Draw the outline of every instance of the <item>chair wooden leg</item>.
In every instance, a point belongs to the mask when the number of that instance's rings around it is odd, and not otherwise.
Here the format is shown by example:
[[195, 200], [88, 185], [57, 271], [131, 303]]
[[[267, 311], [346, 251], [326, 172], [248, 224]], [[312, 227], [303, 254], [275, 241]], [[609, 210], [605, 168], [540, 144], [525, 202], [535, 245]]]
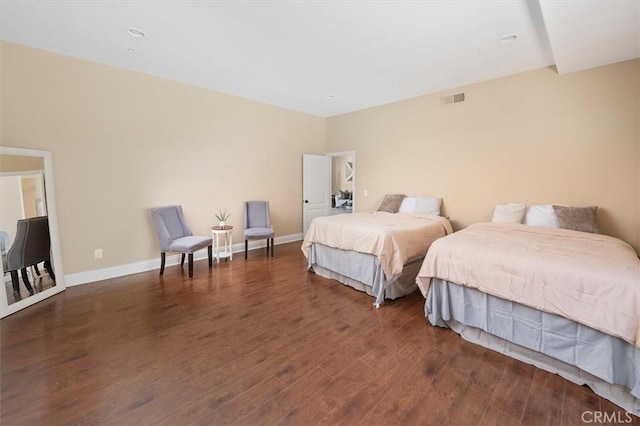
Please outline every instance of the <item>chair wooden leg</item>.
[[271, 238], [271, 257], [274, 257], [274, 240], [275, 239]]
[[33, 267], [37, 276], [41, 276], [41, 274], [38, 268], [38, 265], [36, 264], [34, 265], [33, 266]]
[[266, 240], [266, 247], [267, 255], [268, 255], [270, 251], [270, 246], [269, 248], [270, 243], [270, 239], [268, 237]]
[[185, 253], [182, 253], [181, 256], [181, 266], [185, 265], [184, 264], [185, 258]]
[[165, 266], [166, 257], [166, 253], [164, 252], [162, 252], [161, 255], [161, 260], [160, 275], [162, 276], [164, 272]]
[[248, 240], [245, 240], [245, 260], [247, 260], [248, 246]]
[[213, 264], [212, 246], [213, 245], [209, 245], [208, 248], [208, 254], [209, 268], [212, 268]]
[[18, 271], [16, 270], [12, 270], [14, 271], [10, 271], [12, 282], [13, 291], [17, 293], [20, 293], [19, 284]]
[[189, 274], [189, 278], [192, 278], [193, 276], [193, 253], [189, 253], [188, 256], [188, 262]]
[[23, 281], [30, 295], [34, 295], [34, 291], [31, 285], [28, 277], [27, 270], [26, 268], [25, 268], [20, 269], [23, 280]]
[[45, 262], [44, 260], [44, 267], [47, 272], [52, 280], [55, 281], [55, 277], [50, 260], [46, 260]]

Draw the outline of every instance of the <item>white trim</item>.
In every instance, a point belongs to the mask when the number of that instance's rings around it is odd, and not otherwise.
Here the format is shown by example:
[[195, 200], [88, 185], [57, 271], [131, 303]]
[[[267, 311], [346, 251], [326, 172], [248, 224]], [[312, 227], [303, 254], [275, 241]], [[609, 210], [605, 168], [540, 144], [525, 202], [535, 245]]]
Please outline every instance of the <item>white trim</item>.
[[[65, 275], [65, 283], [67, 287], [75, 286], [133, 274], [158, 269], [160, 268], [160, 257], [154, 259], [116, 266]], [[303, 237], [302, 233], [298, 233], [274, 238], [274, 244], [277, 245], [298, 241], [302, 241]], [[180, 260], [180, 254], [167, 256], [165, 266], [171, 266], [179, 264]], [[253, 249], [266, 247], [266, 240], [249, 241], [249, 249]], [[202, 250], [194, 254], [194, 261], [207, 260], [207, 252]], [[244, 239], [243, 242], [232, 246], [233, 253], [244, 252]]]
[[[356, 173], [357, 166], [356, 161], [356, 152], [354, 149], [353, 151], [349, 151], [333, 152], [327, 153], [324, 155], [331, 157], [346, 156], [350, 155], [352, 158], [352, 191], [353, 195], [352, 204], [352, 212], [356, 212], [356, 205], [358, 196], [357, 196]], [[331, 181], [333, 181], [333, 175], [331, 175]]]
[[333, 157], [340, 156], [344, 156], [353, 155], [355, 154], [355, 150], [350, 150], [352, 151], [331, 152], [327, 153], [324, 155]]

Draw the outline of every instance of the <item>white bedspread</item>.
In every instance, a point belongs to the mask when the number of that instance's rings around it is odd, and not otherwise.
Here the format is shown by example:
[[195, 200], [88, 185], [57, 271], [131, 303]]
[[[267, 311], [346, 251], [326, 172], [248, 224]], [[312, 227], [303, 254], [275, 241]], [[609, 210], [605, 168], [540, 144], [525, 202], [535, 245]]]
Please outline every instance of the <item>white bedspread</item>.
[[610, 236], [558, 229], [536, 227], [514, 224], [479, 223], [434, 242], [426, 256], [416, 281], [425, 297], [432, 277], [479, 289], [483, 292], [548, 312], [560, 315], [614, 336], [640, 347], [640, 262], [634, 250], [626, 243]]
[[309, 247], [314, 243], [319, 243], [330, 247], [376, 255], [380, 262], [387, 280], [391, 280], [402, 272], [403, 265], [415, 258], [424, 256], [433, 241], [451, 233], [452, 229], [448, 220], [443, 217], [423, 214], [393, 213], [379, 212], [375, 211], [322, 217], [317, 218], [312, 221], [306, 234], [301, 249], [308, 259]]

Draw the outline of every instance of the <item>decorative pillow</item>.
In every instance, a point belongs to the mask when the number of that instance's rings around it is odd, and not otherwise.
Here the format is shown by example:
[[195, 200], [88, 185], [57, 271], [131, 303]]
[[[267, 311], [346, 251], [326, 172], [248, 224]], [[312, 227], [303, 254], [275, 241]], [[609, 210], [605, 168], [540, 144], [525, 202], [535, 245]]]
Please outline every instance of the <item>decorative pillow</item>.
[[552, 205], [556, 214], [560, 228], [593, 233], [599, 233], [596, 222], [597, 211], [598, 207], [594, 206], [581, 208], [577, 207]]
[[405, 198], [405, 194], [386, 194], [383, 199], [382, 203], [378, 209], [378, 211], [382, 211], [392, 213], [397, 213], [401, 204], [403, 199]]
[[398, 212], [403, 213], [413, 213], [416, 211], [417, 199], [416, 197], [405, 197], [402, 201], [402, 202], [399, 208]]
[[415, 213], [429, 214], [434, 215], [440, 215], [441, 204], [442, 202], [442, 198], [426, 197], [417, 197]]
[[493, 215], [492, 222], [501, 223], [521, 223], [525, 213], [526, 205], [519, 203], [508, 203], [510, 204], [498, 205], [495, 206]]
[[546, 205], [535, 205], [528, 207], [524, 220], [524, 225], [554, 228], [560, 228], [557, 217], [553, 205], [548, 204]]

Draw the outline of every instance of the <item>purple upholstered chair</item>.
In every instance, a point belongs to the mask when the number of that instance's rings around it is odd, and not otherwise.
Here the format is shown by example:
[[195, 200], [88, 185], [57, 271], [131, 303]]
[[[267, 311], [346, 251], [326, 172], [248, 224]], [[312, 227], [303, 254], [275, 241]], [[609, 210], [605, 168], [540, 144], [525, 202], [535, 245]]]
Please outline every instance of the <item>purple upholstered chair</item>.
[[151, 215], [153, 219], [156, 231], [161, 248], [161, 262], [160, 275], [163, 275], [167, 251], [181, 253], [181, 265], [184, 265], [185, 254], [188, 254], [189, 277], [193, 278], [193, 253], [204, 248], [208, 248], [208, 253], [209, 267], [212, 267], [212, 237], [193, 236], [192, 232], [186, 223], [181, 206], [165, 206], [151, 209]]
[[247, 259], [248, 247], [248, 241], [252, 240], [267, 239], [267, 253], [271, 252], [272, 258], [274, 254], [274, 231], [270, 222], [269, 201], [246, 201], [244, 209], [244, 227], [245, 249], [245, 260]]

